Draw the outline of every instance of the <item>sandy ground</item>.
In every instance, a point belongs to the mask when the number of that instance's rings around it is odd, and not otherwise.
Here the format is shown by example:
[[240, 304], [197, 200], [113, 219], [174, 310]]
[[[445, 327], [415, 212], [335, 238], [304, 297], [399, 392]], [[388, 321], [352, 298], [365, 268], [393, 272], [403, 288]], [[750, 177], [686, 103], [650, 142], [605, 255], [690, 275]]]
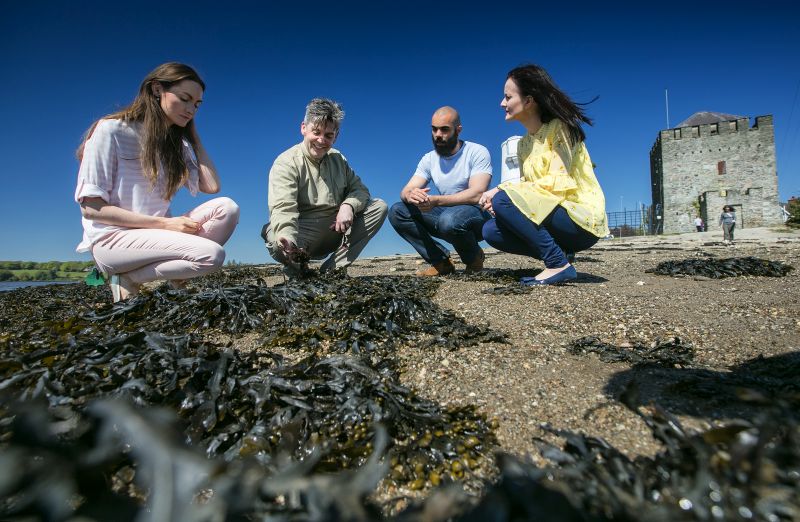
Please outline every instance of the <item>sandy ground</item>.
[[[693, 369], [636, 368], [626, 363], [603, 363], [596, 355], [580, 356], [568, 354], [566, 347], [573, 340], [590, 335], [617, 346], [651, 343], [676, 336], [696, 347], [694, 368], [726, 373], [733, 366], [759, 356], [770, 357], [798, 350], [800, 339], [800, 231], [783, 228], [737, 230], [735, 245], [723, 245], [720, 231], [676, 235], [605, 240], [577, 256], [578, 281], [567, 286], [538, 288], [536, 292], [522, 295], [489, 295], [481, 291], [499, 285], [486, 281], [465, 281], [447, 277], [434, 297], [437, 303], [458, 313], [472, 323], [488, 325], [509, 335], [509, 344], [485, 344], [453, 350], [406, 347], [398, 353], [404, 369], [402, 379], [422, 394], [444, 404], [477, 404], [489, 416], [500, 420], [498, 437], [502, 450], [517, 454], [533, 452], [532, 438], [544, 436], [541, 423], [601, 437], [630, 455], [654, 453], [659, 447], [642, 421], [619, 403], [618, 398], [627, 381], [639, 382], [642, 405], [657, 403], [677, 415], [689, 427], [698, 428], [750, 413], [734, 408], [707, 407], [702, 401], [680, 401], [663, 391]], [[692, 277], [674, 278], [644, 272], [662, 261], [702, 257], [708, 255], [720, 258], [751, 256], [787, 263], [797, 268], [785, 278], [751, 277], [719, 279]], [[357, 261], [350, 270], [350, 276], [385, 274], [410, 276], [421, 266], [418, 256], [399, 255]], [[543, 265], [532, 259], [487, 250], [486, 268], [528, 269], [534, 275]]]

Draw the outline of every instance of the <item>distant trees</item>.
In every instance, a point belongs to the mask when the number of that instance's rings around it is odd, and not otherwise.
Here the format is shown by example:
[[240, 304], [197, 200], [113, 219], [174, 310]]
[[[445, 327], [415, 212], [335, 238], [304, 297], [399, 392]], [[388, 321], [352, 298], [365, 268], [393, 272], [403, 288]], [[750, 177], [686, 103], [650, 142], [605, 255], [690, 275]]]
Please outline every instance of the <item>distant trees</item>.
[[82, 273], [95, 264], [93, 262], [75, 261], [52, 261], [44, 262], [22, 261], [0, 261], [0, 281], [46, 281], [62, 279], [75, 279], [79, 277], [77, 273]]
[[22, 261], [0, 261], [0, 270], [50, 270], [64, 272], [79, 272], [91, 267], [94, 263], [90, 261], [89, 262], [79, 261], [52, 261], [44, 262]]
[[789, 213], [789, 217], [786, 223], [790, 226], [796, 227], [800, 226], [800, 199], [793, 197], [789, 199], [787, 206], [787, 210]]

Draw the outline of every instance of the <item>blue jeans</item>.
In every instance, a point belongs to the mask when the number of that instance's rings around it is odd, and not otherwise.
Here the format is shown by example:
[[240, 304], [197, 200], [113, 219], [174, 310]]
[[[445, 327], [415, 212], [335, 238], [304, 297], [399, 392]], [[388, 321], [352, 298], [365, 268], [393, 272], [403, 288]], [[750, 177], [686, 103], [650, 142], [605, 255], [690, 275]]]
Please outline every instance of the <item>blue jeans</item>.
[[576, 225], [563, 207], [557, 206], [539, 226], [519, 211], [505, 192], [500, 189], [492, 199], [492, 206], [496, 217], [483, 225], [483, 237], [492, 246], [502, 251], [531, 257], [542, 260], [547, 268], [560, 268], [568, 263], [565, 252], [573, 253], [590, 248], [598, 241], [597, 237]]
[[398, 234], [409, 243], [429, 263], [435, 265], [449, 257], [449, 250], [433, 238], [435, 237], [451, 243], [463, 262], [468, 264], [476, 260], [481, 254], [481, 249], [478, 243], [482, 239], [481, 232], [482, 226], [492, 216], [475, 205], [460, 205], [449, 207], [436, 207], [424, 213], [415, 205], [402, 202], [394, 203], [389, 212], [388, 219]]

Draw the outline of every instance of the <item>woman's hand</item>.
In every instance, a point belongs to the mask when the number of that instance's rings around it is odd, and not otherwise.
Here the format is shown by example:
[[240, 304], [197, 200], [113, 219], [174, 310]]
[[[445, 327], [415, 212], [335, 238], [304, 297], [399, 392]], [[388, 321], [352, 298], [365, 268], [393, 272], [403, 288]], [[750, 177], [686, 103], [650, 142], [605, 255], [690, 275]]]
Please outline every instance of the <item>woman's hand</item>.
[[179, 232], [194, 235], [199, 231], [201, 226], [200, 223], [196, 222], [185, 216], [180, 216], [178, 217], [164, 218], [163, 229], [166, 230]]
[[492, 199], [497, 193], [500, 189], [496, 187], [483, 193], [479, 199], [478, 204], [485, 210], [489, 212], [494, 216], [494, 212], [492, 208]]
[[82, 216], [87, 219], [108, 225], [130, 228], [155, 229], [160, 229], [180, 232], [190, 234], [196, 234], [202, 225], [184, 216], [174, 217], [160, 217], [141, 214], [109, 204], [100, 197], [84, 197], [80, 203]]
[[193, 147], [198, 160], [199, 173], [199, 188], [201, 192], [209, 194], [214, 194], [219, 192], [221, 186], [219, 177], [215, 166], [204, 147], [200, 139], [195, 120], [191, 120], [189, 130], [193, 143]]

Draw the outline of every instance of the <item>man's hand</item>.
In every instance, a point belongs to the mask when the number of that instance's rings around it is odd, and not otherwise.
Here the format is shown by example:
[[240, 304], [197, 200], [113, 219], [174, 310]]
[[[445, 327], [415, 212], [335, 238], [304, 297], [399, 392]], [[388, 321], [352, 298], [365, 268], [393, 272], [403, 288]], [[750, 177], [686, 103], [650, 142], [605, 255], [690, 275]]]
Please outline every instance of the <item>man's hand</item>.
[[166, 230], [180, 232], [193, 235], [197, 233], [200, 229], [201, 225], [188, 217], [182, 216], [165, 218], [163, 229]]
[[423, 204], [429, 200], [429, 196], [428, 193], [431, 189], [426, 187], [427, 188], [414, 188], [408, 191], [406, 196], [407, 202], [417, 205]]
[[287, 255], [292, 252], [297, 250], [296, 246], [293, 242], [283, 236], [278, 239], [278, 243], [283, 251]]
[[283, 262], [295, 273], [302, 277], [308, 272], [308, 264], [310, 260], [310, 256], [304, 248], [298, 248], [295, 243], [284, 237], [279, 237], [277, 242], [283, 252], [284, 258]]
[[428, 196], [425, 201], [417, 204], [417, 206], [421, 211], [426, 212], [431, 210], [437, 206], [439, 206], [439, 200], [438, 196]]
[[494, 212], [492, 206], [492, 199], [497, 193], [500, 189], [496, 187], [492, 189], [483, 193], [479, 199], [478, 204], [485, 210], [489, 212], [494, 216]]
[[337, 214], [335, 222], [330, 227], [330, 229], [342, 234], [346, 233], [353, 223], [354, 215], [353, 207], [346, 203], [341, 205]]

